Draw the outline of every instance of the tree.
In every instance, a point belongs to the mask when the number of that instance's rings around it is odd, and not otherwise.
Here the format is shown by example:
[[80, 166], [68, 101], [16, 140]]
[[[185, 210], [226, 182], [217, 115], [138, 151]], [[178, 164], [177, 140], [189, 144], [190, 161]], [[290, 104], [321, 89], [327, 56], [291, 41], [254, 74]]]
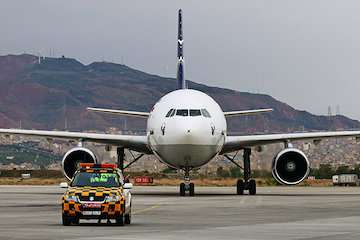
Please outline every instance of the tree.
[[332, 168], [330, 164], [321, 164], [319, 168], [317, 169], [311, 169], [311, 175], [315, 176], [318, 179], [331, 179], [332, 177], [335, 173], [334, 169]]
[[350, 170], [349, 166], [345, 165], [342, 165], [338, 167], [336, 171], [336, 174], [344, 174], [351, 173], [351, 168]]
[[220, 177], [224, 178], [228, 178], [230, 175], [229, 171], [228, 171], [224, 169], [222, 169], [224, 168], [220, 166], [219, 168], [218, 166], [216, 173], [217, 171], [217, 176]]
[[231, 167], [230, 169], [230, 173], [231, 177], [235, 178], [239, 178], [242, 177], [242, 173], [239, 167]]
[[360, 166], [358, 163], [356, 166], [355, 164], [354, 170], [353, 168], [352, 173], [357, 174], [359, 177], [360, 173]]
[[164, 169], [163, 168], [162, 173], [166, 174], [171, 173], [176, 173], [177, 171], [177, 169], [169, 167], [168, 167]]

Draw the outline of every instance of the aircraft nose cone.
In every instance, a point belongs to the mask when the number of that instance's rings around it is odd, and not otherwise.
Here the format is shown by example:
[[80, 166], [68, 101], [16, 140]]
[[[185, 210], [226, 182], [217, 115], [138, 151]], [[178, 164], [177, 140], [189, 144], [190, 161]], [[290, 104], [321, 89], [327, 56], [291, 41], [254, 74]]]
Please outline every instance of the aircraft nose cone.
[[180, 138], [182, 142], [186, 144], [196, 144], [200, 141], [201, 141], [199, 134], [199, 132], [195, 129], [191, 127], [186, 127], [181, 130], [179, 128], [179, 140]]

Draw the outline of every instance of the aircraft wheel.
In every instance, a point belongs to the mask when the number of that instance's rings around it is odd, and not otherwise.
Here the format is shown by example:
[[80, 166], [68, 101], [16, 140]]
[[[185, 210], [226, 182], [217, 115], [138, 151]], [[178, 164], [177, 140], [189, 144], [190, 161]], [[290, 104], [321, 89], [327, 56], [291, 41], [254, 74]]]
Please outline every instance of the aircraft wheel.
[[256, 183], [254, 179], [253, 179], [249, 181], [249, 195], [256, 195]]
[[180, 186], [180, 196], [185, 196], [185, 183], [181, 183]]
[[189, 186], [189, 196], [194, 196], [195, 194], [194, 183], [190, 183]]
[[243, 180], [239, 179], [237, 182], [237, 195], [243, 195], [244, 193], [245, 186]]

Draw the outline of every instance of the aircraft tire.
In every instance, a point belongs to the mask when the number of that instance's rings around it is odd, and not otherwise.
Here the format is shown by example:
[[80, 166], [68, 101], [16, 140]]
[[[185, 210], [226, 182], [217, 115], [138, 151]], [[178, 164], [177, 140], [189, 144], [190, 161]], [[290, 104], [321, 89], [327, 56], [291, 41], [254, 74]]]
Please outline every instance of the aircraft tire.
[[181, 183], [180, 186], [180, 196], [185, 196], [185, 183]]
[[244, 186], [244, 181], [241, 179], [240, 178], [237, 182], [237, 195], [242, 195], [244, 194], [245, 184]]
[[189, 186], [189, 196], [194, 196], [195, 194], [195, 188], [194, 183], [190, 183]]
[[256, 195], [256, 183], [254, 179], [251, 179], [249, 182], [249, 195]]

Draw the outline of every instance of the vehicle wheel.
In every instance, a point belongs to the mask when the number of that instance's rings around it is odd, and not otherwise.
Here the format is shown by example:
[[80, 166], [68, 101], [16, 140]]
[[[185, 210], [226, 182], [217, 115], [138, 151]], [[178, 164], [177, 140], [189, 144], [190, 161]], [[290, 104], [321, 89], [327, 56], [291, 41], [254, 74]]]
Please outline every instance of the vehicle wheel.
[[185, 183], [181, 183], [180, 186], [180, 196], [185, 196]]
[[65, 226], [69, 226], [72, 222], [72, 218], [67, 216], [64, 214], [62, 214], [62, 224]]
[[194, 196], [195, 194], [194, 187], [194, 183], [190, 183], [189, 186], [189, 196]]
[[244, 184], [243, 180], [239, 179], [237, 182], [237, 195], [243, 195], [244, 193]]
[[128, 214], [125, 214], [125, 220], [124, 218], [125, 224], [131, 224], [131, 203], [130, 205], [130, 209]]
[[125, 225], [124, 224], [124, 217], [122, 213], [121, 216], [120, 214], [117, 218], [116, 216], [115, 222], [116, 220], [116, 225], [121, 226]]
[[74, 219], [73, 217], [73, 224], [74, 224], [78, 225], [80, 221], [80, 218], [79, 217], [75, 217]]
[[254, 179], [253, 179], [249, 181], [249, 195], [256, 195], [256, 183]]

